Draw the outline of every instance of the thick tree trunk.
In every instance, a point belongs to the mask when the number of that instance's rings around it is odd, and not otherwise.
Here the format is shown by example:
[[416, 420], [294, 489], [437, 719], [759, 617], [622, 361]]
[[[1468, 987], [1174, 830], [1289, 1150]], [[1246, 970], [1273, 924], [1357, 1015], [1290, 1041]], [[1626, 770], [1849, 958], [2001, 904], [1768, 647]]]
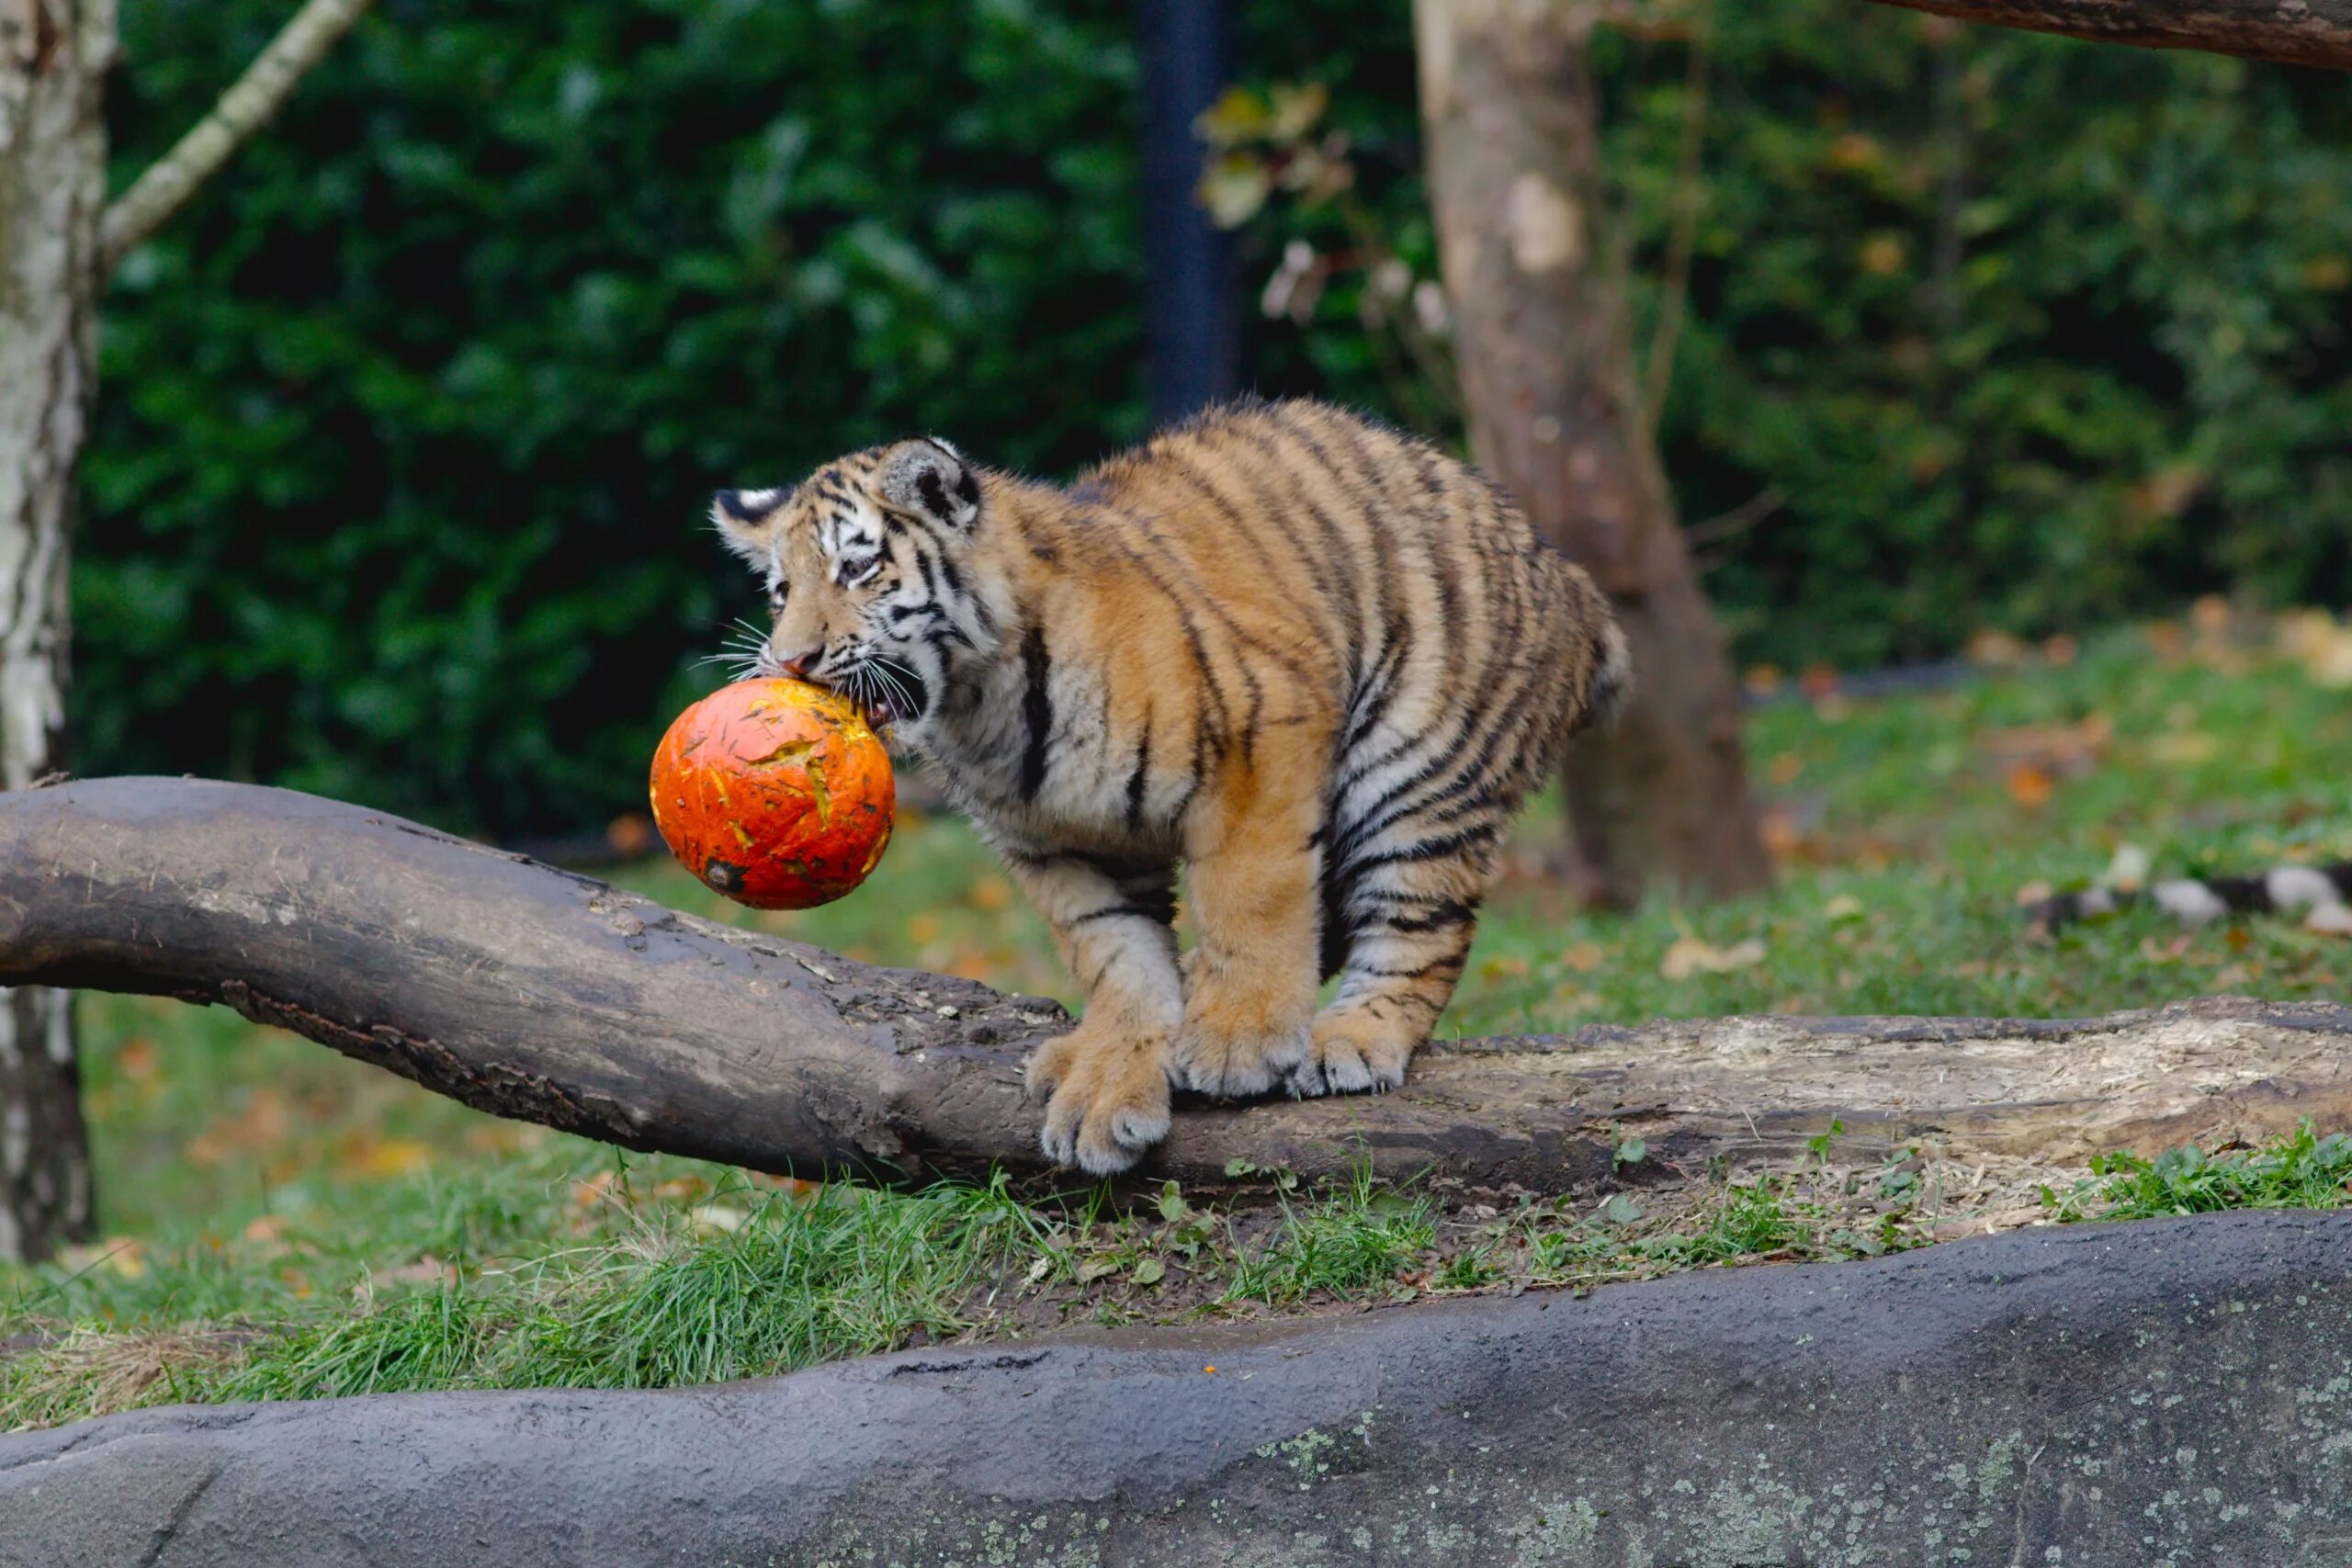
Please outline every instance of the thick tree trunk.
[[1634, 651], [1635, 688], [1621, 723], [1575, 747], [1565, 775], [1575, 835], [1603, 901], [1629, 905], [1654, 883], [1728, 896], [1767, 886], [1771, 874], [1746, 778], [1736, 680], [1692, 568], [1643, 414], [1632, 359], [1623, 265], [1609, 231], [1588, 46], [1589, 5], [1510, 6], [1495, 0], [1417, 0], [1415, 13], [1431, 193], [1445, 280], [1456, 316], [1458, 355], [1476, 458], [1521, 501], [1544, 536], [1589, 569], [1617, 605]]
[[[62, 767], [69, 635], [69, 558], [75, 477], [94, 389], [96, 318], [107, 160], [101, 86], [115, 52], [115, 0], [0, 0], [0, 789], [20, 789]], [[93, 1222], [88, 1156], [81, 1115], [70, 995], [61, 989], [29, 986], [0, 989], [0, 1257], [43, 1258], [62, 1240], [85, 1236]]]
[[2352, 0], [1880, 0], [1887, 4], [1966, 20], [2142, 47], [2187, 49], [2332, 69], [2352, 69]]
[[[1058, 1007], [941, 976], [874, 969], [804, 945], [682, 916], [607, 886], [351, 806], [252, 785], [115, 778], [0, 796], [0, 983], [71, 985], [221, 1002], [485, 1110], [624, 1145], [808, 1175], [841, 1170], [884, 1181], [1045, 1168], [1019, 1064], [1033, 1044], [1068, 1026]], [[1623, 1139], [1646, 1141], [1645, 1171], [1702, 1170], [1715, 1158], [1791, 1160], [1841, 1122], [1840, 1158], [1876, 1157], [1916, 1143], [1958, 1156], [2077, 1160], [2097, 1150], [2288, 1132], [2301, 1119], [2352, 1126], [2352, 1010], [2220, 999], [2094, 1021], [1737, 1019], [1588, 1029], [1574, 1038], [1443, 1042], [1417, 1057], [1405, 1089], [1384, 1096], [1180, 1107], [1171, 1135], [1137, 1175], [1214, 1188], [1245, 1164], [1329, 1179], [1365, 1163], [1377, 1174], [1478, 1190], [1568, 1191], [1606, 1179]]]

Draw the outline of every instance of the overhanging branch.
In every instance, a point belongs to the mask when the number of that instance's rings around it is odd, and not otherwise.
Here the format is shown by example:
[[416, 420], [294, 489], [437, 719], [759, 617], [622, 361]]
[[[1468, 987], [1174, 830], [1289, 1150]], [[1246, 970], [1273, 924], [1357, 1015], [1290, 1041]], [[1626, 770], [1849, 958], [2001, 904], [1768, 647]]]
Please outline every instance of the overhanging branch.
[[1878, 0], [1886, 4], [1959, 19], [2141, 47], [2195, 50], [2322, 68], [2352, 69], [2352, 0]]
[[128, 254], [153, 236], [241, 147], [269, 122], [302, 79], [368, 9], [374, 0], [308, 0], [220, 98], [211, 111], [140, 176], [104, 213], [101, 234], [103, 271], [109, 277]]

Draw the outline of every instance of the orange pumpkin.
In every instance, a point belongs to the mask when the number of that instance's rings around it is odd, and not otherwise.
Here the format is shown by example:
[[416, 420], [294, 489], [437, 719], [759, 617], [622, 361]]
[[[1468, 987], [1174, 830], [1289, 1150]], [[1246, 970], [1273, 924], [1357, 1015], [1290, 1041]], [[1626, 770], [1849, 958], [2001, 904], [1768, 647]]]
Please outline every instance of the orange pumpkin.
[[890, 838], [895, 805], [895, 781], [884, 746], [854, 705], [836, 693], [789, 679], [758, 679], [729, 685], [691, 706], [673, 722], [655, 754], [650, 785], [654, 822], [674, 856], [707, 885], [739, 903], [760, 908], [804, 908], [838, 899], [859, 885], [880, 860]]

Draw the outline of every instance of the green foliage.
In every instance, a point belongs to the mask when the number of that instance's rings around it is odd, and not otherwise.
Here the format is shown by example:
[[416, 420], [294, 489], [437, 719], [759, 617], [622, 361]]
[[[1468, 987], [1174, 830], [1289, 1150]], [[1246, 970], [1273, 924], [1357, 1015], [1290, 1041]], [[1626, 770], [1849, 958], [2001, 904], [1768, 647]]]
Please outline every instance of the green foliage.
[[[274, 129], [126, 271], [108, 301], [103, 399], [77, 588], [83, 765], [253, 776], [506, 832], [596, 822], [641, 796], [644, 757], [695, 683], [688, 663], [751, 599], [700, 521], [714, 487], [790, 480], [823, 457], [914, 430], [939, 429], [1008, 465], [1062, 467], [1138, 428], [1132, 64], [1123, 6], [844, 0], [819, 6], [631, 0], [556, 6], [415, 0], [381, 7], [306, 85]], [[279, 0], [130, 6], [116, 116], [127, 169], [193, 118], [286, 11]]]
[[2192, 1145], [2177, 1146], [2148, 1160], [2127, 1150], [2097, 1155], [2090, 1159], [2090, 1176], [2063, 1196], [2045, 1190], [2044, 1201], [2064, 1218], [2135, 1219], [2253, 1208], [2339, 1208], [2352, 1202], [2352, 1136], [2339, 1132], [2320, 1137], [2307, 1121], [2293, 1134], [2256, 1148], [2226, 1148], [2209, 1154]]
[[1312, 1202], [1282, 1200], [1283, 1224], [1265, 1247], [1237, 1252], [1226, 1300], [1283, 1304], [1322, 1291], [1345, 1298], [1388, 1284], [1436, 1241], [1436, 1205], [1427, 1195], [1385, 1188], [1361, 1166], [1347, 1184]]

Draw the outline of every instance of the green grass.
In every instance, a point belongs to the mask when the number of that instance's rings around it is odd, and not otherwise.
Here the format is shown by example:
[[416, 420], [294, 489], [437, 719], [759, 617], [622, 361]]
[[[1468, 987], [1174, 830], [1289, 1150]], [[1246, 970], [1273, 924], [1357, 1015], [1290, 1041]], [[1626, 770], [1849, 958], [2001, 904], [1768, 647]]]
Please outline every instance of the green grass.
[[2226, 1148], [2209, 1153], [2192, 1146], [2175, 1148], [2148, 1160], [2126, 1150], [2095, 1155], [2089, 1163], [2090, 1175], [2063, 1195], [2045, 1190], [2043, 1201], [2064, 1218], [2129, 1219], [2170, 1216], [2253, 1208], [2336, 1208], [2352, 1204], [2352, 1135], [2338, 1132], [2320, 1137], [2307, 1122], [2295, 1134], [2256, 1148]]
[[[1, 1273], [0, 1427], [179, 1398], [269, 1398], [430, 1386], [650, 1385], [761, 1373], [914, 1342], [1036, 1332], [1060, 1323], [1226, 1316], [1510, 1285], [1577, 1286], [1733, 1260], [1868, 1256], [1932, 1238], [1973, 1202], [1957, 1176], [1917, 1160], [1845, 1171], [1826, 1149], [1802, 1171], [1743, 1172], [1690, 1193], [1650, 1190], [1629, 1145], [1623, 1190], [1481, 1213], [1363, 1182], [1313, 1194], [1263, 1172], [1272, 1202], [1203, 1208], [1178, 1192], [1124, 1214], [1089, 1192], [1028, 1205], [985, 1186], [897, 1197], [767, 1181], [693, 1161], [633, 1156], [541, 1129], [496, 1122], [307, 1043], [166, 1000], [90, 996], [81, 1003], [107, 1240], [54, 1265]], [[2352, 856], [2352, 704], [2279, 653], [2221, 640], [2133, 632], [1955, 691], [1877, 702], [1793, 704], [1756, 714], [1749, 746], [1782, 874], [1775, 891], [1702, 908], [1661, 902], [1622, 918], [1571, 909], [1543, 870], [1560, 833], [1548, 803], [1530, 814], [1446, 1028], [1466, 1033], [1572, 1031], [1587, 1023], [1750, 1011], [2066, 1015], [2222, 990], [2283, 998], [2340, 997], [2352, 947], [2283, 920], [2241, 920], [2189, 933], [2142, 910], [2033, 942], [2015, 915], [2019, 888], [2088, 879], [2127, 841], [2151, 850], [2160, 870]], [[624, 880], [683, 908], [795, 935], [875, 962], [944, 969], [1075, 1001], [1038, 921], [961, 823], [908, 818], [871, 884], [833, 907], [778, 917], [728, 906], [666, 864], [638, 867]], [[2129, 1216], [2256, 1203], [2341, 1203], [2352, 1153], [2338, 1136], [2262, 1149], [2115, 1156], [2049, 1203], [2051, 1217]]]

